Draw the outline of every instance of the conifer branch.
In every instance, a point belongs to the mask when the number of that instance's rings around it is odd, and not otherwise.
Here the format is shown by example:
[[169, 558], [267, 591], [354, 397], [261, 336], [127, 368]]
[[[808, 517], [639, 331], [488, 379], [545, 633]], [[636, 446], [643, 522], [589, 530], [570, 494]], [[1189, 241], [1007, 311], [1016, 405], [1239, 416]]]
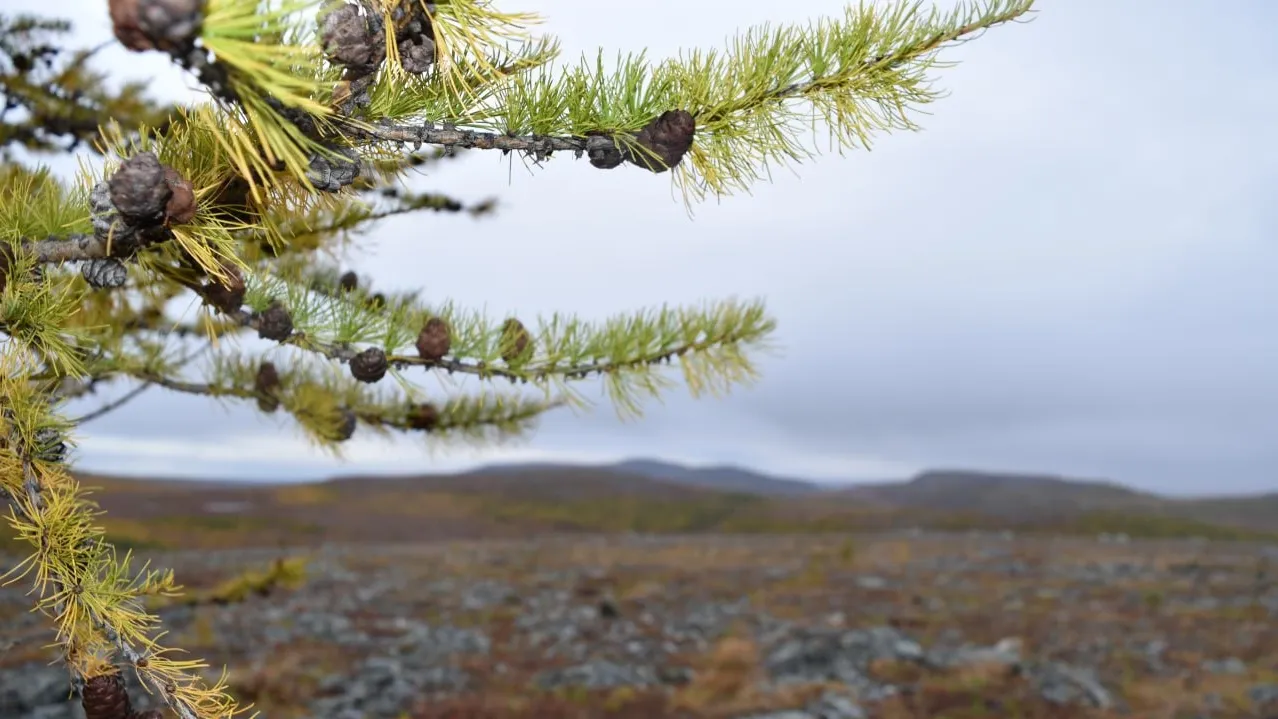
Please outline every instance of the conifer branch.
[[142, 383], [120, 397], [104, 404], [91, 411], [70, 420], [72, 424], [79, 426], [105, 415], [122, 407], [139, 396], [153, 385], [149, 383]]
[[[248, 327], [261, 331], [264, 313], [277, 301], [288, 314], [291, 332], [279, 342], [347, 365], [363, 352], [357, 345], [372, 345], [384, 354], [388, 370], [416, 367], [472, 376], [485, 380], [498, 379], [567, 391], [567, 382], [595, 376], [605, 378], [620, 413], [639, 413], [633, 392], [636, 388], [655, 396], [665, 384], [654, 372], [655, 368], [678, 361], [694, 397], [703, 385], [723, 389], [752, 380], [755, 371], [742, 352], [767, 350], [766, 339], [776, 326], [760, 302], [723, 301], [700, 308], [665, 308], [617, 316], [595, 325], [559, 315], [536, 323], [527, 333], [523, 348], [515, 358], [504, 344], [512, 318], [498, 326], [482, 317], [466, 315], [450, 307], [425, 307], [408, 297], [379, 302], [358, 290], [333, 297], [308, 297], [305, 282], [282, 266], [280, 273], [269, 279], [251, 275], [245, 298], [249, 306], [231, 313], [229, 317]], [[440, 355], [422, 354], [421, 335], [434, 317], [448, 328], [449, 348]], [[417, 357], [402, 350], [417, 343]]]
[[[36, 151], [73, 151], [80, 148], [91, 149], [100, 124], [107, 117], [115, 117], [130, 125], [147, 124], [161, 129], [166, 123], [167, 109], [144, 97], [145, 83], [127, 82], [117, 93], [105, 88], [106, 76], [89, 68], [88, 61], [108, 43], [69, 54], [53, 40], [70, 32], [70, 23], [21, 15], [15, 17], [0, 15], [0, 145], [17, 144]], [[25, 110], [25, 117], [15, 120], [8, 115], [14, 109]], [[57, 143], [62, 138], [68, 138], [65, 144]]]
[[[935, 65], [935, 50], [1029, 13], [1034, 0], [983, 0], [983, 6], [964, 4], [947, 16], [904, 2], [886, 11], [869, 6], [848, 9], [843, 21], [825, 21], [811, 27], [756, 28], [744, 34], [724, 53], [695, 53], [650, 67], [642, 57], [623, 58], [615, 72], [604, 72], [602, 60], [560, 73], [549, 65], [550, 49], [520, 72], [472, 75], [487, 80], [479, 87], [457, 80], [468, 77], [445, 48], [438, 57], [444, 68], [434, 83], [406, 82], [404, 59], [385, 45], [380, 25], [391, 21], [398, 28], [416, 12], [410, 3], [393, 4], [381, 12], [339, 5], [327, 11], [317, 41], [340, 26], [346, 45], [323, 45], [331, 63], [346, 68], [346, 93], [373, 91], [356, 105], [380, 109], [371, 123], [340, 109], [305, 99], [323, 97], [324, 73], [287, 82], [269, 52], [291, 52], [294, 70], [315, 47], [304, 32], [300, 43], [254, 46], [240, 41], [220, 49], [221, 62], [238, 66], [239, 82], [253, 89], [240, 102], [267, 157], [280, 158], [298, 180], [304, 176], [303, 158], [330, 142], [393, 143], [520, 152], [541, 159], [555, 152], [589, 153], [595, 167], [612, 168], [626, 161], [657, 172], [680, 168], [674, 179], [693, 195], [743, 188], [771, 162], [797, 160], [809, 153], [796, 142], [798, 120], [808, 119], [787, 104], [798, 99], [822, 116], [841, 146], [867, 145], [873, 129], [915, 128], [906, 111], [940, 96], [925, 85], [924, 72]], [[451, 42], [472, 53], [486, 45], [467, 24], [443, 22], [450, 11], [474, 20], [489, 11], [462, 2], [445, 4], [423, 18], [433, 53]], [[255, 38], [285, 38], [289, 5]], [[225, 12], [232, 18], [249, 10], [245, 0], [226, 0]], [[224, 20], [208, 23], [226, 30], [237, 25]], [[204, 28], [205, 42], [224, 31]], [[362, 25], [368, 38], [356, 43]], [[489, 22], [507, 21], [490, 12]], [[680, 164], [690, 150], [691, 166]]]
[[[150, 382], [144, 382], [120, 397], [104, 404], [89, 412], [73, 419], [69, 420], [70, 424], [78, 426], [98, 418], [118, 409], [139, 396], [154, 384]], [[174, 364], [175, 368], [180, 368], [188, 364], [206, 352], [212, 347], [211, 343], [206, 342], [198, 350], [188, 353]]]
[[[8, 572], [20, 578], [33, 569], [37, 572], [36, 584], [42, 598], [38, 607], [51, 610], [59, 622], [59, 640], [64, 642], [68, 667], [81, 684], [101, 672], [104, 662], [92, 655], [104, 647], [95, 645], [94, 638], [83, 634], [81, 622], [89, 624], [111, 648], [137, 669], [141, 678], [154, 686], [182, 719], [206, 719], [212, 710], [225, 708], [224, 702], [210, 706], [208, 700], [221, 698], [221, 686], [208, 690], [195, 685], [199, 680], [183, 674], [183, 669], [204, 666], [198, 662], [174, 662], [163, 656], [164, 651], [151, 639], [140, 650], [129, 637], [136, 637], [153, 619], [128, 603], [144, 588], [168, 594], [173, 590], [172, 575], [153, 572], [127, 580], [129, 557], [117, 563], [113, 548], [87, 525], [92, 516], [74, 487], [60, 488], [42, 480], [41, 462], [59, 461], [49, 455], [48, 445], [35, 451], [14, 422], [16, 415], [12, 407], [6, 407], [0, 420], [4, 426], [3, 452], [17, 464], [20, 487], [4, 486], [13, 513], [10, 523], [38, 544], [38, 552]], [[102, 604], [105, 596], [113, 596], [112, 605]], [[106, 615], [108, 608], [119, 624]]]
[[[796, 161], [810, 153], [798, 143], [798, 132], [821, 117], [840, 147], [867, 146], [873, 131], [914, 127], [908, 112], [939, 97], [926, 78], [940, 49], [1029, 12], [1034, 0], [982, 0], [945, 15], [906, 0], [886, 9], [863, 4], [836, 21], [749, 30], [722, 52], [694, 52], [651, 65], [640, 55], [555, 69], [556, 42], [524, 33], [529, 15], [500, 13], [483, 0], [404, 0], [328, 2], [316, 19], [303, 12], [312, 0], [108, 0], [117, 38], [129, 48], [165, 51], [207, 85], [215, 101], [143, 122], [140, 104], [101, 130], [102, 177], [85, 170], [71, 186], [13, 164], [0, 165], [0, 328], [9, 338], [0, 348], [0, 490], [15, 508], [10, 521], [35, 552], [14, 571], [34, 572], [39, 609], [51, 612], [73, 676], [101, 676], [119, 656], [184, 719], [227, 719], [240, 711], [223, 684], [207, 688], [190, 672], [203, 664], [172, 660], [150, 635], [158, 620], [136, 601], [143, 594], [174, 591], [171, 575], [135, 574], [92, 524], [94, 511], [62, 464], [74, 424], [53, 415], [48, 406], [118, 377], [202, 396], [254, 401], [267, 414], [282, 408], [323, 448], [338, 450], [360, 424], [375, 432], [414, 431], [493, 437], [519, 433], [548, 409], [582, 402], [576, 380], [598, 376], [619, 413], [638, 413], [639, 400], [674, 384], [661, 367], [677, 363], [693, 396], [749, 382], [756, 374], [748, 354], [764, 349], [775, 325], [760, 303], [728, 301], [693, 309], [661, 308], [589, 324], [570, 317], [493, 322], [449, 305], [428, 306], [409, 293], [372, 293], [354, 277], [338, 277], [312, 260], [334, 240], [389, 215], [426, 209], [483, 211], [442, 195], [407, 195], [387, 186], [420, 164], [402, 146], [502, 150], [537, 158], [570, 151], [605, 169], [627, 163], [670, 176], [691, 195], [722, 194], [764, 176], [770, 162]], [[184, 379], [167, 337], [247, 331], [281, 345], [287, 365], [215, 351], [202, 378]], [[534, 385], [545, 397], [482, 395], [426, 403], [401, 371], [413, 367]], [[67, 114], [64, 125], [76, 139], [118, 98], [88, 86], [86, 54], [71, 62], [50, 108], [93, 97], [92, 110]], [[188, 289], [214, 309], [194, 323], [166, 323], [163, 308]], [[17, 66], [12, 79], [0, 66], [0, 89], [37, 110], [40, 85]], [[9, 127], [0, 109], [0, 141], [40, 142], [61, 116], [51, 110], [40, 115], [49, 128]], [[380, 189], [393, 207], [376, 208], [355, 198]], [[13, 45], [15, 36], [0, 32], [0, 63]], [[79, 278], [61, 265], [80, 262]]]
[[[532, 429], [532, 422], [545, 412], [566, 405], [563, 399], [539, 400], [493, 396], [476, 399], [472, 397], [455, 398], [439, 406], [408, 401], [392, 402], [366, 396], [348, 407], [335, 406], [338, 412], [349, 410], [361, 423], [404, 431], [421, 431], [440, 437], [455, 432], [473, 432], [491, 428], [507, 433], [518, 433]], [[255, 379], [229, 377], [225, 382], [195, 382], [140, 371], [129, 373], [141, 381], [180, 393], [218, 398], [231, 398], [257, 401], [269, 413], [281, 408], [305, 421], [301, 416], [315, 411], [309, 397], [294, 400], [289, 390], [301, 387], [309, 390], [320, 385], [324, 380], [313, 378], [301, 379], [297, 376], [281, 378], [279, 392], [264, 391], [256, 386]], [[344, 394], [358, 393], [358, 388], [345, 382]], [[429, 406], [430, 417], [426, 421], [417, 413]], [[238, 372], [243, 375], [248, 368], [240, 367]]]
[[[314, 259], [305, 253], [325, 247], [324, 241], [330, 238], [343, 239], [349, 235], [368, 229], [377, 221], [397, 216], [420, 212], [466, 213], [475, 218], [487, 216], [497, 208], [496, 199], [487, 199], [472, 203], [467, 203], [442, 193], [416, 193], [403, 191], [396, 187], [383, 187], [376, 191], [383, 197], [392, 199], [396, 204], [378, 210], [368, 203], [353, 199], [349, 201], [344, 197], [331, 204], [317, 206], [308, 211], [285, 217], [268, 216], [263, 222], [271, 226], [269, 230], [256, 228], [243, 231], [244, 239], [254, 238], [259, 241], [261, 253], [248, 253], [246, 259], [266, 258], [276, 264], [288, 261], [289, 255], [308, 262]], [[283, 245], [271, 241], [278, 237], [287, 238], [287, 243]], [[319, 284], [315, 289], [324, 289]]]
[[36, 263], [46, 264], [85, 261], [95, 259], [103, 259], [109, 257], [106, 239], [83, 233], [77, 233], [65, 236], [22, 240], [22, 250], [33, 258]]

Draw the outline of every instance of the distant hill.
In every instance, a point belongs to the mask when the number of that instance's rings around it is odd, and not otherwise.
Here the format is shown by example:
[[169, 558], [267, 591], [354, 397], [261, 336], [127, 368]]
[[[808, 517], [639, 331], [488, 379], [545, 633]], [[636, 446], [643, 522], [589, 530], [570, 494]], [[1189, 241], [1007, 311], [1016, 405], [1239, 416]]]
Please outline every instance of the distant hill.
[[833, 492], [843, 499], [894, 509], [959, 514], [1014, 524], [1079, 522], [1082, 518], [1112, 517], [1118, 515], [1147, 518], [1174, 518], [1267, 531], [1278, 531], [1278, 493], [1247, 497], [1172, 498], [1137, 490], [1109, 481], [1067, 478], [1050, 475], [999, 473], [957, 470], [934, 470], [921, 473], [908, 481], [859, 485], [841, 488]]
[[[837, 487], [774, 477], [730, 467], [695, 469], [661, 462], [631, 461], [606, 466], [506, 465], [453, 474], [401, 476], [344, 476], [305, 484], [272, 484], [125, 478], [79, 474], [84, 485], [101, 488], [90, 495], [106, 513], [100, 521], [119, 546], [140, 548], [305, 545], [332, 542], [450, 540], [523, 537], [550, 532], [747, 533], [866, 532], [915, 527], [950, 530], [982, 529], [1075, 534], [1118, 533], [1158, 537], [1261, 538], [1278, 542], [1278, 494], [1238, 498], [1170, 499], [1102, 481], [957, 470], [933, 470], [904, 481]], [[0, 550], [8, 537], [0, 532]]]
[[573, 499], [639, 497], [677, 501], [703, 496], [706, 491], [732, 491], [723, 489], [703, 487], [651, 477], [638, 472], [627, 471], [611, 466], [586, 466], [549, 464], [514, 464], [480, 468], [460, 473], [398, 476], [343, 476], [326, 480], [325, 485], [352, 491], [359, 491], [370, 486], [382, 488], [411, 488], [418, 491], [445, 491], [463, 494], [495, 494], [510, 498]]
[[771, 497], [808, 495], [825, 491], [829, 488], [807, 480], [777, 477], [739, 467], [726, 465], [706, 467], [691, 467], [657, 460], [635, 459], [610, 464], [592, 465], [577, 465], [550, 463], [533, 463], [490, 465], [462, 474], [466, 476], [482, 475], [487, 476], [524, 474], [524, 481], [537, 477], [560, 474], [574, 474], [585, 471], [603, 475], [651, 479], [661, 483], [727, 492], [739, 492]]
[[725, 491], [743, 492], [764, 496], [801, 496], [822, 492], [828, 489], [810, 481], [772, 476], [733, 466], [719, 466], [692, 468], [676, 464], [650, 460], [631, 460], [612, 465], [612, 469], [685, 485]]
[[1167, 511], [1180, 515], [1192, 517], [1200, 521], [1244, 527], [1266, 531], [1278, 531], [1278, 492], [1254, 496], [1190, 499], [1186, 500], [1176, 499], [1166, 500]]
[[947, 470], [926, 471], [905, 482], [852, 486], [838, 492], [846, 498], [905, 508], [981, 513], [986, 515], [1009, 518], [1025, 518], [1103, 510], [1149, 509], [1160, 506], [1167, 500], [1110, 482], [1064, 478], [1055, 476]]

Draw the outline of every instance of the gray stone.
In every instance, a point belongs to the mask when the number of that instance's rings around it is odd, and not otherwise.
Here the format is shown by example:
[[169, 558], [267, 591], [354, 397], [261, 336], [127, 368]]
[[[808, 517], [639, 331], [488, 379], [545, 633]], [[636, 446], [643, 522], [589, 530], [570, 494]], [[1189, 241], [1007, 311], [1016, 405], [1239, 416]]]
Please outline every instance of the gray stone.
[[1209, 673], [1216, 674], [1239, 675], [1247, 673], [1247, 666], [1242, 660], [1236, 657], [1229, 657], [1229, 658], [1218, 660], [1207, 660], [1202, 663], [1202, 669]]
[[1041, 696], [1050, 703], [1061, 705], [1068, 704], [1088, 704], [1097, 708], [1106, 709], [1114, 705], [1112, 696], [1100, 683], [1091, 670], [1060, 663], [1049, 663], [1032, 671]]
[[838, 694], [826, 693], [807, 707], [806, 712], [817, 719], [866, 719], [866, 714], [858, 704], [849, 698]]
[[1265, 684], [1254, 686], [1250, 688], [1248, 694], [1250, 699], [1257, 709], [1274, 708], [1278, 708], [1278, 684]]
[[651, 667], [639, 665], [625, 665], [605, 660], [598, 660], [541, 673], [534, 682], [543, 689], [551, 689], [568, 686], [601, 689], [628, 686], [635, 687], [652, 685], [658, 683], [657, 674]]
[[944, 667], [959, 667], [983, 664], [998, 664], [1012, 666], [1019, 664], [1021, 660], [1022, 642], [1017, 638], [1005, 638], [993, 646], [987, 647], [964, 645], [954, 649], [936, 649], [926, 654], [926, 662], [933, 666]]
[[0, 673], [0, 716], [6, 717], [23, 715], [43, 706], [69, 703], [73, 698], [68, 676], [65, 669], [61, 667], [47, 667], [41, 664], [29, 664], [17, 668], [7, 669]]

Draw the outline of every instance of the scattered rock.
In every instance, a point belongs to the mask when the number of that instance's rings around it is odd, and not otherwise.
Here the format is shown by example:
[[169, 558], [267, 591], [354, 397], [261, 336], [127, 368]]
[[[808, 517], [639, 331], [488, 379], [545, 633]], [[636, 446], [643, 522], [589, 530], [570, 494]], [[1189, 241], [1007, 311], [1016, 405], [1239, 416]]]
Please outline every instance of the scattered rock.
[[1278, 709], [1278, 684], [1255, 685], [1249, 689], [1248, 695], [1257, 710], [1274, 709]]
[[1089, 705], [1101, 709], [1107, 709], [1114, 705], [1110, 692], [1102, 686], [1091, 670], [1055, 662], [1045, 664], [1031, 672], [1040, 693], [1049, 703], [1060, 705], [1071, 704]]
[[604, 660], [599, 660], [546, 672], [539, 675], [535, 681], [540, 688], [549, 690], [561, 687], [578, 687], [590, 689], [604, 689], [622, 687], [640, 687], [658, 684], [657, 674], [651, 667], [640, 665], [625, 665]]
[[847, 697], [831, 693], [826, 693], [806, 708], [806, 713], [815, 719], [866, 719], [866, 714], [858, 704]]
[[1231, 657], [1220, 660], [1207, 660], [1202, 663], [1203, 670], [1212, 674], [1235, 675], [1245, 674], [1247, 671], [1247, 666], [1242, 660], [1236, 657]]
[[[776, 577], [793, 577], [803, 553], [771, 549], [773, 566], [718, 566], [709, 562], [706, 581], [677, 574], [636, 577], [659, 588], [637, 595], [628, 589], [635, 567], [567, 566], [558, 561], [526, 572], [527, 554], [450, 545], [447, 570], [391, 554], [409, 549], [333, 547], [316, 551], [304, 588], [262, 600], [217, 607], [172, 605], [159, 612], [182, 648], [197, 630], [236, 654], [230, 669], [264, 667], [294, 642], [336, 648], [344, 664], [312, 675], [318, 686], [301, 713], [341, 719], [396, 719], [421, 701], [482, 695], [493, 686], [526, 686], [532, 691], [566, 688], [608, 692], [623, 687], [663, 694], [700, 679], [700, 661], [725, 635], [745, 636], [757, 654], [761, 692], [793, 692], [795, 684], [827, 683], [831, 690], [803, 704], [737, 719], [866, 719], [878, 702], [928, 689], [917, 678], [966, 679], [994, 676], [1004, 690], [1037, 697], [1064, 712], [1126, 708], [1118, 671], [1166, 678], [1189, 670], [1237, 678], [1271, 663], [1274, 634], [1263, 626], [1266, 610], [1278, 612], [1278, 587], [1257, 574], [1255, 550], [1237, 551], [1232, 562], [1203, 549], [1192, 561], [1155, 562], [1136, 539], [1123, 548], [1098, 548], [1090, 537], [1074, 541], [1093, 549], [1082, 559], [1066, 550], [1027, 555], [1024, 545], [1035, 538], [987, 535], [978, 546], [946, 546], [866, 576], [832, 571], [820, 592], [805, 588], [775, 602]], [[6, 663], [34, 639], [10, 647], [0, 638], [0, 717], [7, 719], [82, 719], [63, 668], [42, 662]], [[267, 549], [183, 554], [203, 570], [230, 575], [278, 556]], [[34, 636], [38, 615], [28, 617], [29, 599], [21, 587], [0, 589], [3, 635]], [[1256, 716], [1278, 715], [1278, 684], [1256, 684], [1248, 693]], [[1200, 693], [1195, 711], [1215, 715], [1238, 709], [1232, 696]], [[639, 557], [677, 540], [636, 536], [617, 540]], [[1176, 632], [1168, 622], [1181, 610], [1203, 611], [1204, 626]], [[1255, 620], [1232, 624], [1211, 609], [1246, 610]], [[710, 547], [755, 540], [705, 538]], [[590, 552], [607, 551], [605, 540], [572, 539], [591, 543]], [[154, 563], [183, 575], [189, 564]], [[995, 641], [1002, 632], [1034, 632]], [[1054, 622], [1023, 629], [1023, 620]], [[577, 590], [584, 584], [601, 588], [584, 595]]]

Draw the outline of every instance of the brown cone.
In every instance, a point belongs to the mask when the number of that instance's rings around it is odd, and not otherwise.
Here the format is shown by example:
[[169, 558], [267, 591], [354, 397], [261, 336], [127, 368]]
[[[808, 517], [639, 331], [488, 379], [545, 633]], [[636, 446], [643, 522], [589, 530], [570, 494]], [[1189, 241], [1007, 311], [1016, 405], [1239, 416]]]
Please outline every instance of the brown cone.
[[647, 151], [635, 150], [631, 151], [628, 158], [631, 162], [655, 173], [660, 173], [677, 166], [692, 145], [695, 134], [695, 118], [686, 110], [673, 110], [665, 112], [647, 124], [635, 137], [636, 142]]
[[203, 18], [205, 0], [109, 0], [109, 10], [116, 38], [130, 50], [139, 51], [157, 49], [167, 52], [179, 52], [190, 47], [199, 33]]
[[505, 321], [503, 325], [500, 349], [503, 360], [512, 365], [526, 361], [531, 353], [531, 343], [532, 339], [527, 329], [518, 319], [510, 318]]
[[354, 271], [349, 271], [340, 276], [339, 285], [343, 291], [352, 291], [356, 289], [358, 285], [358, 277]]
[[420, 6], [416, 6], [406, 13], [399, 9], [396, 15], [396, 44], [400, 57], [400, 64], [408, 73], [421, 74], [427, 71], [435, 63], [436, 48], [431, 20]]
[[258, 406], [263, 412], [271, 413], [277, 410], [280, 403], [277, 396], [277, 391], [282, 385], [275, 365], [270, 362], [262, 362], [255, 379], [255, 390], [259, 395], [257, 399]]
[[447, 324], [441, 317], [432, 317], [423, 325], [416, 342], [416, 347], [420, 357], [428, 361], [438, 361], [448, 354], [451, 348], [451, 334]]
[[225, 269], [230, 276], [229, 280], [211, 280], [203, 286], [203, 294], [206, 302], [227, 314], [237, 311], [243, 304], [246, 292], [246, 287], [241, 273], [236, 267], [229, 265], [224, 265]]
[[219, 187], [210, 204], [217, 207], [219, 212], [227, 217], [230, 221], [249, 223], [253, 222], [258, 214], [252, 200], [249, 183], [238, 174], [236, 174]]
[[117, 672], [93, 677], [85, 681], [81, 699], [86, 719], [130, 719], [132, 712], [129, 699], [123, 679]]
[[113, 26], [114, 35], [125, 47], [135, 51], [144, 51], [154, 49], [154, 45], [139, 26], [139, 0], [109, 0], [109, 13]]
[[428, 71], [435, 61], [436, 46], [432, 38], [423, 37], [414, 42], [405, 43], [399, 46], [401, 65], [408, 73], [422, 74]]
[[363, 351], [351, 358], [349, 365], [352, 376], [361, 382], [374, 383], [381, 380], [385, 375], [388, 369], [388, 363], [386, 354], [381, 348], [373, 347]]
[[290, 314], [283, 304], [277, 300], [272, 302], [259, 316], [258, 330], [259, 338], [281, 342], [285, 341], [293, 334], [294, 326]]
[[344, 66], [356, 76], [372, 74], [385, 58], [386, 44], [381, 13], [366, 6], [357, 6], [343, 3], [331, 2], [317, 15], [320, 25], [320, 45], [330, 61]]
[[170, 225], [178, 225], [190, 223], [196, 214], [195, 196], [192, 184], [180, 175], [177, 170], [171, 167], [164, 166], [164, 178], [172, 194], [165, 207], [165, 222]]
[[165, 170], [154, 153], [148, 151], [138, 153], [123, 161], [118, 169], [108, 180], [110, 201], [116, 210], [127, 219], [137, 224], [155, 224], [163, 219], [165, 209], [173, 194], [165, 177]]
[[430, 431], [437, 427], [439, 419], [439, 413], [435, 406], [429, 403], [411, 404], [407, 414], [407, 421], [410, 427], [415, 430], [426, 431]]
[[349, 440], [353, 435], [356, 429], [358, 419], [355, 413], [348, 409], [341, 410], [340, 422], [337, 428], [337, 432], [334, 438], [338, 441], [342, 441]]
[[587, 141], [587, 155], [592, 166], [601, 169], [612, 169], [621, 165], [624, 161], [625, 157], [613, 139], [605, 136], [605, 133], [597, 131], [589, 131], [584, 134], [589, 138], [596, 136], [604, 137], [608, 141]]

